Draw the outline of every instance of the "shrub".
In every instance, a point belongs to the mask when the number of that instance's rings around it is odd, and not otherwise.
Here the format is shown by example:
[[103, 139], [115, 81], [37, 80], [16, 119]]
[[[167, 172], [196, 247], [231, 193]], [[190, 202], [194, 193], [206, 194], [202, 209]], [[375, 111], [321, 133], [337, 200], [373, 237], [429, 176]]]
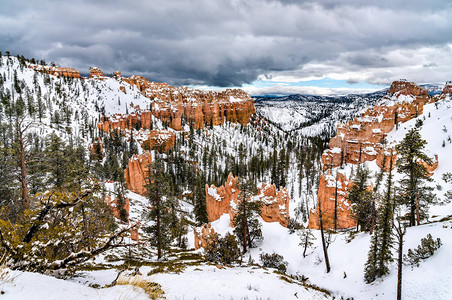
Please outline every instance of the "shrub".
[[216, 263], [227, 264], [231, 264], [236, 262], [241, 258], [241, 253], [239, 248], [238, 243], [234, 235], [227, 233], [224, 238], [215, 238], [210, 240], [207, 245], [205, 249], [206, 257], [209, 261]]
[[431, 234], [428, 234], [426, 238], [421, 238], [421, 244], [417, 246], [414, 250], [408, 249], [407, 255], [404, 255], [404, 260], [409, 264], [418, 266], [421, 261], [426, 259], [432, 256], [437, 249], [442, 245], [440, 238], [437, 238], [436, 241], [432, 238]]
[[260, 253], [260, 258], [263, 264], [263, 267], [275, 268], [279, 270], [281, 272], [285, 273], [287, 269], [288, 263], [285, 261], [283, 256], [276, 253], [269, 254], [267, 253], [262, 253], [261, 255]]

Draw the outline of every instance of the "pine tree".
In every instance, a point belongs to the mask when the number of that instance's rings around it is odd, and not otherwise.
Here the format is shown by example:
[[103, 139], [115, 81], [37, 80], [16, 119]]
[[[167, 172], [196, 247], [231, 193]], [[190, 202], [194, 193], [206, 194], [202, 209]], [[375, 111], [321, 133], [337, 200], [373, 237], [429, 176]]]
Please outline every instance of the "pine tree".
[[428, 174], [426, 167], [421, 163], [422, 161], [428, 164], [432, 164], [432, 159], [427, 156], [424, 152], [424, 149], [427, 142], [421, 138], [418, 128], [414, 128], [409, 131], [401, 142], [396, 148], [398, 153], [397, 166], [398, 172], [404, 174], [404, 177], [401, 181], [401, 186], [400, 201], [408, 207], [410, 211], [410, 226], [416, 226], [416, 217], [419, 224], [419, 219], [426, 216], [426, 211], [428, 208], [428, 204], [432, 203], [435, 199], [433, 194], [431, 192], [433, 188], [425, 186], [425, 182], [432, 181]]
[[198, 225], [200, 225], [208, 222], [207, 212], [206, 207], [205, 181], [205, 177], [201, 174], [197, 173], [195, 181], [195, 183], [193, 186], [194, 213]]
[[260, 208], [263, 204], [259, 201], [254, 201], [250, 199], [257, 191], [255, 185], [251, 182], [242, 179], [237, 186], [241, 192], [239, 195], [238, 200], [237, 211], [233, 219], [234, 232], [242, 245], [243, 253], [246, 253], [247, 248], [255, 247], [257, 243], [263, 240], [261, 228], [258, 218], [261, 212]]
[[165, 169], [164, 163], [159, 155], [155, 155], [155, 159], [151, 164], [146, 187], [151, 208], [146, 214], [146, 219], [153, 222], [152, 225], [144, 227], [144, 230], [151, 235], [150, 241], [151, 245], [157, 247], [157, 258], [161, 259], [164, 253], [169, 247], [171, 240], [171, 232], [169, 224], [171, 220], [169, 202], [169, 198], [172, 197], [172, 190], [170, 184], [170, 180]]
[[376, 278], [381, 277], [389, 273], [388, 263], [392, 261], [391, 250], [393, 243], [392, 231], [393, 223], [393, 181], [392, 183], [393, 156], [391, 152], [389, 171], [386, 186], [386, 190], [383, 196], [376, 222], [375, 229], [371, 238], [371, 243], [367, 261], [365, 265], [365, 272], [364, 276], [367, 283], [373, 282]]
[[372, 223], [373, 194], [372, 191], [368, 190], [369, 170], [363, 165], [358, 165], [357, 171], [353, 181], [353, 185], [350, 189], [347, 198], [352, 204], [352, 213], [357, 222], [357, 226], [363, 231], [369, 231]]

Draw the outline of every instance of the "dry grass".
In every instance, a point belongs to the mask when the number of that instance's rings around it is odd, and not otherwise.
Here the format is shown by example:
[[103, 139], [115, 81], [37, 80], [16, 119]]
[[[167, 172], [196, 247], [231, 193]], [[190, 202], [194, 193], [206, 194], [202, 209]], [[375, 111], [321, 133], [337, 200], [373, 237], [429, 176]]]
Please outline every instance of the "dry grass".
[[164, 292], [162, 289], [160, 284], [153, 282], [148, 281], [144, 276], [138, 275], [133, 276], [133, 275], [128, 276], [124, 275], [120, 275], [118, 279], [116, 284], [119, 285], [130, 285], [134, 287], [138, 287], [143, 289], [148, 296], [152, 299], [166, 299], [164, 296]]

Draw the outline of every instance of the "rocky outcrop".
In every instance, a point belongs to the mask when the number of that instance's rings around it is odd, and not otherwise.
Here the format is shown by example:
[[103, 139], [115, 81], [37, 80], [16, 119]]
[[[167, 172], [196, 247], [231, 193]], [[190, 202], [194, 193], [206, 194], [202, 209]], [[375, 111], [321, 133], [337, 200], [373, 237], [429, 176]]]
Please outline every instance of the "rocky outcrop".
[[[399, 124], [414, 118], [423, 113], [423, 106], [431, 100], [426, 89], [419, 86], [414, 83], [402, 80], [393, 82], [383, 100], [384, 105], [375, 106], [351, 121], [337, 125], [337, 135], [330, 140], [329, 148], [324, 151], [321, 158], [325, 174], [321, 175], [318, 193], [318, 200], [321, 204], [324, 213], [323, 217], [326, 228], [331, 228], [334, 220], [334, 209], [330, 206], [335, 204], [331, 199], [331, 176], [328, 171], [347, 163], [356, 164], [375, 160], [379, 167], [387, 171], [390, 165], [390, 158], [392, 157], [394, 167], [397, 156], [394, 145], [389, 145], [385, 142], [385, 138], [390, 131]], [[350, 213], [349, 204], [345, 199], [349, 187], [346, 178], [339, 172], [338, 184], [344, 188], [338, 196], [338, 228], [348, 228], [356, 225]], [[311, 209], [309, 220], [309, 228], [319, 228], [318, 219], [318, 211]], [[433, 172], [438, 164], [436, 156], [436, 162], [431, 165], [426, 165], [429, 172]]]
[[452, 95], [452, 81], [447, 81], [445, 85], [441, 94], [442, 95]]
[[194, 244], [195, 250], [199, 249], [200, 248], [205, 248], [209, 242], [213, 239], [219, 238], [218, 237], [218, 235], [212, 227], [210, 223], [203, 225], [199, 227], [194, 228]]
[[269, 184], [263, 183], [258, 189], [258, 193], [256, 197], [259, 200], [263, 203], [261, 210], [261, 216], [265, 222], [279, 222], [282, 226], [287, 227], [289, 220], [289, 206], [290, 198], [285, 187], [278, 190], [274, 184]]
[[146, 181], [148, 177], [149, 173], [149, 166], [152, 161], [152, 155], [148, 152], [146, 152], [141, 155], [133, 155], [130, 159], [124, 173], [126, 183], [128, 189], [143, 196], [146, 196], [146, 190], [145, 186], [147, 182]]
[[[332, 175], [330, 171], [329, 171], [321, 175], [318, 189], [317, 198], [321, 203], [324, 228], [334, 228], [334, 217], [336, 193], [336, 174]], [[345, 175], [338, 172], [337, 175], [337, 229], [343, 229], [357, 226], [355, 221], [350, 213], [350, 204], [346, 198], [348, 191], [352, 186], [352, 182], [348, 181]], [[311, 211], [309, 218], [309, 228], [320, 228], [318, 210], [316, 209]]]
[[[206, 207], [209, 223], [218, 220], [222, 215], [226, 213], [230, 215], [230, 219], [233, 220], [239, 202], [238, 197], [241, 192], [236, 186], [237, 182], [237, 178], [230, 173], [227, 180], [223, 186], [218, 187], [206, 185]], [[277, 190], [275, 185], [263, 183], [258, 188], [258, 193], [249, 200], [252, 201], [262, 201], [261, 212], [261, 216], [265, 222], [278, 222], [287, 228], [289, 215], [288, 216], [290, 198], [285, 188], [281, 188]]]
[[147, 139], [143, 142], [142, 146], [145, 150], [149, 150], [153, 149], [158, 151], [161, 152], [169, 152], [172, 148], [174, 146], [175, 140], [175, 136], [173, 132], [164, 130], [151, 130], [149, 134]]
[[126, 115], [122, 114], [115, 114], [109, 117], [102, 116], [98, 124], [98, 128], [104, 132], [109, 132], [114, 129], [119, 129], [123, 131], [127, 130], [138, 129], [151, 129], [152, 123], [152, 116], [151, 112], [138, 110], [138, 111]]
[[[118, 199], [114, 196], [106, 195], [105, 197], [105, 201], [112, 209], [114, 216], [118, 219], [120, 219], [120, 207], [118, 207]], [[127, 217], [129, 215], [130, 205], [129, 200], [128, 198], [124, 198], [125, 202], [123, 208], [127, 213]]]
[[227, 121], [238, 123], [245, 125], [250, 121], [251, 115], [255, 113], [254, 104], [254, 100], [242, 90], [234, 89], [228, 89], [222, 92], [209, 92], [183, 87], [173, 87], [165, 83], [152, 82], [141, 76], [133, 76], [121, 79], [137, 87], [143, 95], [153, 100], [151, 108], [153, 115], [165, 122], [172, 128], [181, 131], [183, 124], [191, 124], [196, 128], [203, 128], [207, 125], [219, 125]]
[[218, 188], [213, 185], [209, 187], [207, 184], [205, 188], [206, 192], [206, 207], [209, 223], [218, 220], [220, 216], [226, 213], [230, 214], [232, 221], [233, 213], [231, 206], [231, 202], [236, 203], [240, 192], [236, 187], [237, 182], [237, 178], [230, 174], [229, 173], [226, 183]]
[[33, 65], [29, 65], [29, 69], [30, 68], [38, 72], [45, 73], [56, 76], [72, 78], [80, 78], [80, 71], [77, 70], [73, 68], [64, 68], [51, 66]]
[[409, 82], [403, 79], [396, 81], [394, 81], [391, 85], [391, 87], [387, 90], [387, 94], [391, 95], [396, 95], [396, 96], [400, 95], [413, 96], [417, 96], [428, 97], [428, 90], [420, 86], [413, 82]]
[[104, 77], [103, 73], [100, 68], [96, 67], [90, 67], [90, 73], [89, 78], [102, 78]]
[[[397, 81], [393, 83], [388, 91], [387, 101], [387, 105], [375, 106], [351, 121], [337, 125], [337, 135], [330, 140], [329, 149], [325, 150], [321, 158], [324, 170], [336, 167], [346, 163], [356, 164], [377, 159], [377, 162], [382, 169], [384, 160], [389, 156], [391, 145], [385, 145], [384, 140], [387, 134], [399, 123], [405, 122], [423, 113], [423, 106], [430, 100], [427, 90], [412, 83], [404, 81]], [[398, 101], [397, 97], [403, 95], [402, 101]], [[413, 95], [406, 94], [413, 91]], [[389, 160], [386, 160], [389, 166]]]

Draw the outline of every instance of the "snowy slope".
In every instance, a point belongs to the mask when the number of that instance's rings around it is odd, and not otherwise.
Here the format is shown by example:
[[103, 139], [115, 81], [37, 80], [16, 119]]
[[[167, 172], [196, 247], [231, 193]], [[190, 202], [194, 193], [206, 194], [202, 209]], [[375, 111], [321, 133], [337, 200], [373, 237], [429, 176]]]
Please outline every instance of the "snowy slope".
[[289, 131], [294, 131], [300, 134], [308, 136], [314, 136], [319, 134], [325, 130], [335, 130], [334, 126], [337, 121], [343, 121], [352, 117], [358, 114], [365, 109], [376, 104], [382, 96], [384, 92], [377, 92], [370, 94], [339, 96], [327, 96], [293, 95], [281, 97], [255, 97], [255, 102], [256, 112], [278, 125], [284, 130]]

